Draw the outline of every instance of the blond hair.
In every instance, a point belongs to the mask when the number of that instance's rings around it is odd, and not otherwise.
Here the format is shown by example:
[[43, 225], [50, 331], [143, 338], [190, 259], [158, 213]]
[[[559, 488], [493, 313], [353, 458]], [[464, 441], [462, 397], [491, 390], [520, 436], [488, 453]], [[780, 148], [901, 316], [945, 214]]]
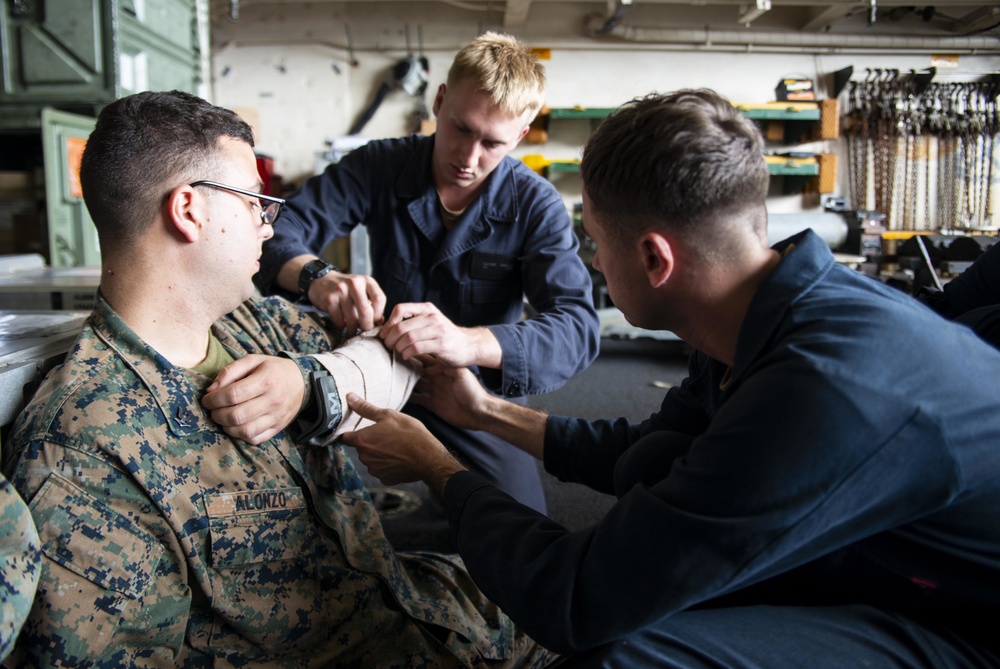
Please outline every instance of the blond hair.
[[460, 82], [469, 81], [475, 85], [476, 90], [488, 93], [494, 106], [510, 117], [518, 117], [528, 113], [527, 123], [534, 119], [543, 103], [546, 86], [546, 79], [543, 66], [533, 54], [515, 38], [508, 35], [492, 32], [486, 32], [461, 49], [456, 56], [448, 73], [447, 86], [454, 89]]

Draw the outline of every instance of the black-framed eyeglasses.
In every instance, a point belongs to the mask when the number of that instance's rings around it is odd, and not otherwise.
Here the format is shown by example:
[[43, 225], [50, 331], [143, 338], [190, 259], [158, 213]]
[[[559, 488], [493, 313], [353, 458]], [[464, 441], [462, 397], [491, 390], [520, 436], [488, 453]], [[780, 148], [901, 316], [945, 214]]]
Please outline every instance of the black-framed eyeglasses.
[[205, 186], [228, 191], [260, 199], [260, 216], [263, 223], [268, 225], [272, 225], [279, 215], [281, 208], [285, 203], [285, 199], [271, 196], [256, 192], [250, 191], [216, 182], [208, 180], [201, 180], [188, 184], [192, 187]]

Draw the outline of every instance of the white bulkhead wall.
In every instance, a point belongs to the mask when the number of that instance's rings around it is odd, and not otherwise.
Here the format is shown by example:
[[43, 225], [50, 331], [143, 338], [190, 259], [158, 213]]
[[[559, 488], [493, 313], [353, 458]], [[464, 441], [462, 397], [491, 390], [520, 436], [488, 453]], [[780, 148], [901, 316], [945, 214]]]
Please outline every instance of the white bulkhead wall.
[[[995, 30], [962, 37], [943, 17], [968, 15], [970, 7], [939, 6], [940, 15], [927, 22], [912, 14], [890, 19], [891, 7], [881, 7], [874, 27], [864, 12], [841, 20], [829, 7], [775, 7], [748, 26], [737, 22], [747, 5], [635, 4], [623, 14], [624, 36], [593, 37], [585, 32], [589, 15], [610, 16], [607, 4], [534, 0], [522, 25], [504, 25], [503, 2], [284, 2], [273, 0], [241, 0], [233, 22], [230, 3], [212, 3], [211, 30], [212, 56], [210, 95], [215, 103], [241, 111], [255, 126], [258, 150], [275, 158], [275, 169], [287, 181], [298, 182], [321, 167], [328, 139], [346, 134], [395, 64], [412, 52], [429, 60], [429, 84], [424, 98], [428, 109], [457, 49], [484, 30], [508, 31], [532, 47], [549, 50], [545, 65], [549, 80], [547, 104], [552, 107], [613, 107], [635, 96], [687, 87], [711, 87], [732, 101], [752, 103], [773, 101], [778, 80], [791, 74], [815, 80], [819, 97], [829, 97], [833, 72], [852, 65], [857, 79], [869, 68], [893, 68], [905, 73], [937, 66], [935, 81], [962, 81], [1000, 70]], [[372, 138], [398, 136], [412, 131], [415, 100], [399, 89], [389, 94], [361, 134]], [[513, 156], [537, 153], [556, 159], [577, 157], [590, 129], [586, 121], [562, 121], [551, 126], [547, 144], [518, 146]], [[796, 150], [839, 154], [838, 179], [846, 196], [847, 151], [842, 139], [794, 146]], [[795, 212], [817, 207], [818, 198], [772, 192], [768, 208], [773, 212]], [[569, 204], [579, 199], [575, 175], [559, 175], [557, 185]], [[832, 16], [830, 30], [822, 29], [823, 16]]]

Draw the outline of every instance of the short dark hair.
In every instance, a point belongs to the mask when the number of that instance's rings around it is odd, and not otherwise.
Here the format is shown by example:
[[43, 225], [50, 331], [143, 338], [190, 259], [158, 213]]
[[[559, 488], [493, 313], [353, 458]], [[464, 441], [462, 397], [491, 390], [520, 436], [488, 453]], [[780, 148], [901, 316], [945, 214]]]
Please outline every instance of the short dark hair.
[[196, 96], [180, 91], [144, 92], [117, 99], [103, 109], [87, 142], [81, 162], [80, 178], [85, 204], [97, 228], [102, 251], [127, 248], [152, 222], [167, 193], [179, 184], [205, 177], [204, 171], [211, 167], [221, 137], [231, 137], [253, 145], [253, 134], [250, 126], [230, 110], [215, 106]]
[[712, 257], [725, 241], [725, 231], [712, 221], [748, 217], [766, 239], [766, 200], [769, 178], [762, 135], [755, 125], [718, 94], [708, 89], [683, 89], [670, 94], [655, 94], [634, 99], [620, 107], [599, 126], [585, 146], [581, 168], [583, 183], [593, 207], [615, 227], [614, 233], [624, 240], [647, 229], [663, 225], [706, 259]]

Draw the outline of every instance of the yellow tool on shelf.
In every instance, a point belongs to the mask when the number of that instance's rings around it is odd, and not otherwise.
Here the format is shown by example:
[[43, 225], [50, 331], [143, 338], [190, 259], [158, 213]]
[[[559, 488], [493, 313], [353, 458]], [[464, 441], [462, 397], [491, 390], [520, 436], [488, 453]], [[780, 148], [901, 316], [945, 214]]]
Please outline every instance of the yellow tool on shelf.
[[528, 167], [539, 174], [544, 175], [546, 169], [552, 161], [539, 154], [528, 154], [521, 158], [522, 162]]
[[527, 154], [520, 159], [531, 169], [541, 175], [546, 177], [552, 173], [574, 173], [579, 172], [580, 159], [550, 159], [546, 158], [540, 154]]

